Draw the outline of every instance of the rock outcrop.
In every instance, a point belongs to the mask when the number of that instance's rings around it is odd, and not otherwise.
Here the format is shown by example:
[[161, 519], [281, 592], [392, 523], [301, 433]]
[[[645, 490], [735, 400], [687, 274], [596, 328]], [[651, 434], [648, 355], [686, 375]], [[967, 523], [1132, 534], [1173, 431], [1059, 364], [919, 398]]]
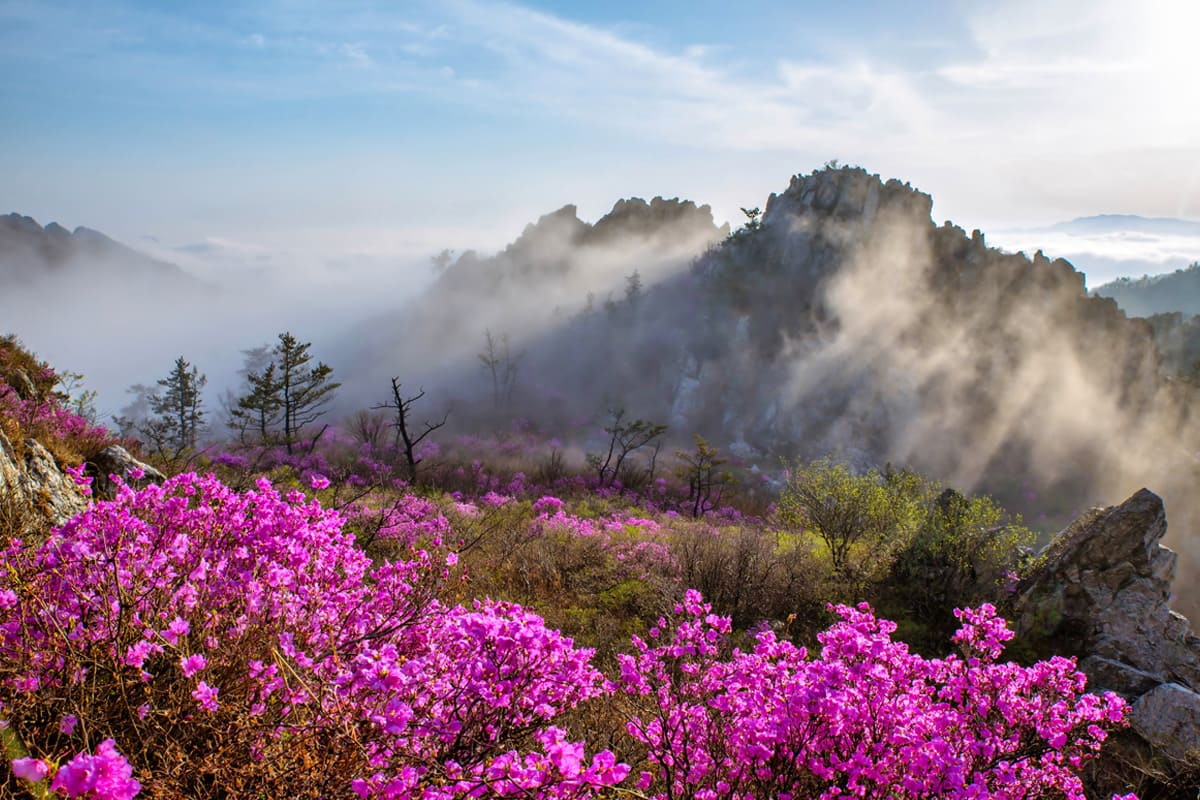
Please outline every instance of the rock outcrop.
[[[4, 505], [6, 515], [11, 510], [28, 510], [30, 522], [40, 521], [52, 526], [62, 524], [86, 507], [88, 500], [81, 487], [58, 467], [52, 455], [35, 439], [24, 439], [19, 449], [0, 429], [0, 504]], [[15, 525], [17, 521], [10, 518], [9, 525]]]
[[1200, 765], [1200, 639], [1191, 630], [1187, 619], [1169, 608], [1177, 555], [1160, 543], [1168, 528], [1162, 502], [1157, 495], [1143, 488], [1122, 504], [1086, 514], [1058, 535], [1043, 552], [1040, 566], [1021, 584], [1013, 601], [1012, 620], [1019, 635], [1045, 644], [1052, 652], [1077, 656], [1091, 688], [1116, 691], [1129, 700], [1131, 729], [1142, 756], [1164, 757], [1176, 770], [1185, 764]]
[[140, 486], [146, 483], [163, 481], [166, 477], [155, 468], [137, 459], [122, 446], [114, 444], [105, 448], [89, 460], [88, 474], [93, 475], [93, 489], [98, 497], [111, 499], [115, 491], [116, 485], [110, 478], [115, 475], [125, 482]]

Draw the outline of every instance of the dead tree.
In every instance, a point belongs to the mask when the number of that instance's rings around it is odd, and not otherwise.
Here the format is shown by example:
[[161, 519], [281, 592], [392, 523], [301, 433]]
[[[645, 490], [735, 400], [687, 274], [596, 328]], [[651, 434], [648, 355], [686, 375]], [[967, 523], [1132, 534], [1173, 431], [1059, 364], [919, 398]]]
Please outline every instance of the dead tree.
[[519, 364], [525, 353], [512, 354], [507, 333], [502, 334], [498, 339], [489, 330], [485, 330], [485, 349], [477, 355], [484, 371], [490, 375], [492, 384], [494, 409], [498, 411], [511, 405], [513, 392], [515, 388]]
[[[635, 451], [655, 441], [667, 430], [667, 426], [640, 419], [624, 422], [625, 412], [624, 408], [610, 410], [612, 421], [610, 426], [603, 428], [610, 436], [607, 454], [603, 457], [598, 454], [588, 454], [587, 463], [596, 470], [599, 486], [604, 487], [611, 486], [628, 468], [627, 458]], [[658, 451], [657, 446], [654, 451], [656, 458]]]
[[401, 383], [394, 376], [391, 380], [391, 399], [372, 408], [389, 410], [395, 415], [391, 425], [395, 431], [394, 448], [403, 452], [408, 470], [409, 482], [416, 484], [418, 465], [424, 460], [416, 456], [416, 449], [425, 438], [445, 425], [450, 412], [446, 411], [441, 420], [435, 423], [427, 421], [423, 422], [421, 432], [417, 433], [410, 427], [411, 419], [410, 414], [413, 404], [425, 396], [423, 388], [415, 395], [404, 399], [401, 389]]

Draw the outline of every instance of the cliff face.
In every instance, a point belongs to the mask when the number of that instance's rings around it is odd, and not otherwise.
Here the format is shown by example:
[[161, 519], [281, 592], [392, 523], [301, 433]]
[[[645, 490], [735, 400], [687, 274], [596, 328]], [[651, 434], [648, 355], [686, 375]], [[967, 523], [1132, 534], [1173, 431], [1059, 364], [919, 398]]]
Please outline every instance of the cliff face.
[[[649, 201], [636, 198], [618, 201], [609, 212], [593, 224], [579, 219], [576, 206], [568, 205], [537, 220], [503, 251], [487, 257], [468, 250], [446, 265], [432, 286], [415, 302], [396, 313], [359, 324], [341, 359], [349, 391], [374, 398], [394, 375], [454, 394], [488, 394], [488, 388], [479, 382], [479, 353], [485, 344], [485, 332], [507, 342], [514, 362], [525, 351], [539, 348], [539, 340], [547, 335], [565, 353], [560, 333], [580, 309], [590, 306], [597, 309], [622, 299], [631, 278], [647, 288], [684, 270], [700, 253], [722, 240], [729, 230], [715, 225], [710, 207], [676, 199], [655, 198]], [[558, 380], [552, 373], [535, 372], [527, 359], [520, 366], [527, 390]], [[590, 357], [588, 342], [578, 342], [580, 348], [569, 359]], [[535, 399], [520, 416], [534, 417]]]
[[[700, 432], [749, 459], [772, 462], [780, 455], [820, 456], [832, 452], [862, 466], [905, 463], [961, 486], [1000, 491], [1010, 503], [1031, 494], [1027, 508], [1052, 505], [1064, 516], [1113, 490], [1125, 492], [1128, 477], [1153, 464], [1164, 424], [1159, 361], [1148, 324], [1127, 319], [1110, 299], [1087, 297], [1083, 276], [1064, 261], [1006, 253], [987, 246], [983, 233], [932, 223], [930, 197], [897, 180], [885, 181], [860, 169], [831, 169], [794, 177], [785, 191], [769, 198], [759, 226], [748, 226], [700, 257], [691, 273], [664, 283], [637, 309], [622, 309], [609, 320], [576, 320], [572, 339], [606, 341], [610, 347], [587, 361], [589, 371], [611, 373], [613, 360], [636, 361], [650, 367], [607, 380], [608, 387], [638, 384], [644, 415], [670, 422], [680, 433]], [[600, 380], [576, 372], [575, 377], [600, 392]], [[547, 368], [571, 370], [570, 364], [547, 358]]]

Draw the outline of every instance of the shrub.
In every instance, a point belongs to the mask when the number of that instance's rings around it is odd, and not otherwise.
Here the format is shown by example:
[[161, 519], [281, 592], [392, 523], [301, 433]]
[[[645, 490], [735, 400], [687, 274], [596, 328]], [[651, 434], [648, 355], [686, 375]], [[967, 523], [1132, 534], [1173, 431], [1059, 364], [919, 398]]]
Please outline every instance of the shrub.
[[1032, 798], [1048, 796], [1084, 797], [1076, 770], [1097, 751], [1108, 730], [1122, 722], [1126, 703], [1111, 692], [1102, 697], [1083, 694], [1084, 678], [1071, 659], [1055, 658], [1028, 668], [996, 661], [1011, 635], [990, 605], [959, 613], [964, 625], [955, 636], [965, 655], [926, 660], [889, 638], [896, 626], [876, 618], [867, 606], [835, 608], [841, 621], [819, 636], [822, 647], [817, 658], [768, 631], [760, 632], [751, 651], [729, 649], [730, 620], [713, 614], [697, 592], [689, 592], [670, 623], [664, 618], [621, 664], [621, 689], [634, 702], [628, 732], [645, 747], [645, 764], [637, 785], [649, 798], [678, 800], [765, 797], [822, 798]]
[[560, 713], [605, 690], [589, 654], [516, 605], [486, 602], [468, 608], [443, 606], [435, 596], [451, 559], [439, 548], [411, 550], [407, 560], [373, 565], [341, 527], [341, 518], [295, 491], [281, 496], [265, 479], [247, 493], [237, 494], [212, 478], [185, 474], [136, 492], [122, 485], [115, 501], [97, 503], [36, 547], [15, 539], [0, 557], [0, 693], [10, 732], [38, 759], [104, 738], [115, 738], [152, 796], [343, 796], [351, 788], [363, 797], [462, 796], [481, 789], [504, 795], [521, 786], [565, 787], [563, 797], [624, 777], [608, 753], [588, 761], [553, 721]]

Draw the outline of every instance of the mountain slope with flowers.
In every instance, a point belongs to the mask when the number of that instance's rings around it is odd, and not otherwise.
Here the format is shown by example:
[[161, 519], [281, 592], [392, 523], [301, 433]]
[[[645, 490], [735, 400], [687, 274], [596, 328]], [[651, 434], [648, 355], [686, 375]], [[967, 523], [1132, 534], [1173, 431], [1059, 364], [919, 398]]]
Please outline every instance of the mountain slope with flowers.
[[[488, 468], [485, 442], [461, 442], [477, 456], [468, 472], [446, 460], [421, 486], [409, 485], [386, 449], [333, 436], [307, 452], [255, 451], [213, 456], [206, 475], [188, 471], [154, 483], [140, 466], [108, 477], [112, 499], [94, 499], [58, 528], [0, 529], [0, 681], [10, 793], [120, 800], [142, 797], [306, 796], [425, 799], [465, 797], [604, 798], [619, 793], [658, 798], [861, 796], [882, 798], [1083, 796], [1080, 769], [1092, 763], [1124, 799], [1137, 782], [1165, 798], [1143, 774], [1095, 757], [1105, 740], [1124, 725], [1128, 704], [1118, 694], [1088, 694], [1075, 661], [1057, 656], [1020, 664], [1002, 659], [1006, 643], [1023, 647], [989, 602], [953, 612], [955, 656], [922, 655], [898, 638], [899, 628], [862, 604], [821, 605], [841, 592], [889, 591], [887, 575], [846, 586], [873, 545], [860, 541], [849, 565], [831, 568], [818, 540], [770, 511], [758, 518], [729, 507], [704, 507], [689, 517], [680, 487], [654, 482], [644, 492], [599, 486], [584, 475], [532, 477]], [[955, 530], [941, 514], [961, 501], [908, 473], [886, 479], [914, 503], [916, 529], [891, 531], [888, 547], [914, 547], [904, 564], [934, 540], [956, 549], [995, 531]], [[66, 409], [36, 431], [7, 405], [2, 418], [30, 442], [60, 438], [58, 469], [87, 494], [95, 463], [78, 445]], [[8, 363], [50, 381], [50, 372], [10, 341]], [[1024, 569], [1012, 549], [974, 555], [977, 564]], [[998, 585], [964, 589], [1004, 595]]]

